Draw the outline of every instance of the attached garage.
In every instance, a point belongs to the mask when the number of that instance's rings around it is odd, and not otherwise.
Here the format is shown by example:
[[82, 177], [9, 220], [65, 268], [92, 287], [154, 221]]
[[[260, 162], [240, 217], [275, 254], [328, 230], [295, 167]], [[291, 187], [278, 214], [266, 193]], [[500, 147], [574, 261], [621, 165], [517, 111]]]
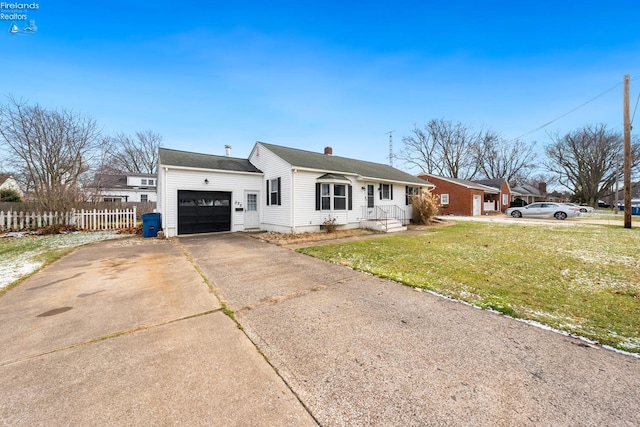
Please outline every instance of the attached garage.
[[237, 231], [259, 228], [263, 216], [258, 202], [263, 193], [263, 173], [254, 166], [246, 159], [210, 155], [160, 148], [159, 153], [158, 188], [158, 209], [162, 216], [162, 226], [166, 237], [203, 233]]
[[231, 231], [231, 200], [232, 192], [210, 191], [202, 191], [180, 190], [178, 193], [178, 235], [214, 232]]

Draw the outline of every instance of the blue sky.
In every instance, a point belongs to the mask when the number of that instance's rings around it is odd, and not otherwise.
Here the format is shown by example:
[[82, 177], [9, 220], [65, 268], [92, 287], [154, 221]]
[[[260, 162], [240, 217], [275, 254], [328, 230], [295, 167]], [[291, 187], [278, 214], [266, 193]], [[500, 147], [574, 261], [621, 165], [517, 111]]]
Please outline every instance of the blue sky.
[[[389, 131], [394, 130], [394, 149], [398, 151], [415, 123], [421, 126], [434, 117], [463, 122], [474, 128], [492, 128], [509, 140], [524, 135], [523, 140], [545, 145], [548, 131], [566, 132], [587, 124], [604, 123], [616, 130], [622, 130], [622, 75], [631, 74], [632, 110], [640, 89], [640, 2], [569, 1], [501, 2], [446, 1], [272, 1], [268, 2], [230, 1], [127, 1], [109, 0], [100, 2], [38, 1], [38, 9], [25, 12], [38, 26], [36, 34], [9, 34], [10, 20], [0, 21], [6, 30], [0, 37], [4, 62], [0, 69], [1, 95], [11, 95], [52, 108], [62, 107], [93, 116], [106, 134], [150, 129], [163, 135], [164, 147], [224, 155], [224, 144], [231, 144], [234, 156], [247, 157], [255, 140], [316, 151], [332, 145], [335, 154], [387, 164]], [[612, 88], [594, 101], [537, 132], [530, 132]]]

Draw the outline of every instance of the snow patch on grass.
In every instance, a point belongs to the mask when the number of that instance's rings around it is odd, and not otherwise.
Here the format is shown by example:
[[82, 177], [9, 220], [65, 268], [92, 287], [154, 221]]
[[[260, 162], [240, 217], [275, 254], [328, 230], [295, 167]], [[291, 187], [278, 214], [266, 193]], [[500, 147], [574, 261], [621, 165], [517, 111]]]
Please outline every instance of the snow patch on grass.
[[[5, 287], [22, 278], [31, 274], [43, 265], [43, 255], [50, 251], [61, 249], [67, 249], [102, 240], [126, 237], [128, 235], [120, 235], [111, 231], [107, 232], [77, 232], [66, 234], [43, 236], [8, 237], [4, 239], [0, 239], [0, 250], [3, 244], [10, 245], [14, 245], [18, 248], [5, 255], [0, 260], [0, 289]], [[19, 249], [24, 241], [24, 250]]]

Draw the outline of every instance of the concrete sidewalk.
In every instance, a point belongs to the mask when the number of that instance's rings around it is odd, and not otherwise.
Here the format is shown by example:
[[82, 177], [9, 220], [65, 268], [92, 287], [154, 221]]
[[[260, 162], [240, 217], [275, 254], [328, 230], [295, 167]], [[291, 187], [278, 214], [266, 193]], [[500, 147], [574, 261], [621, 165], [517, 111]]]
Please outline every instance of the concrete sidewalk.
[[180, 242], [232, 310], [248, 335], [322, 426], [354, 425], [492, 425], [506, 426], [569, 425], [573, 426], [640, 425], [640, 360], [501, 316], [312, 258], [238, 234], [182, 238]]
[[83, 247], [32, 277], [0, 298], [0, 425], [292, 425], [317, 425], [301, 403], [232, 320], [221, 311], [221, 304], [175, 243], [153, 239], [132, 238], [98, 243]]

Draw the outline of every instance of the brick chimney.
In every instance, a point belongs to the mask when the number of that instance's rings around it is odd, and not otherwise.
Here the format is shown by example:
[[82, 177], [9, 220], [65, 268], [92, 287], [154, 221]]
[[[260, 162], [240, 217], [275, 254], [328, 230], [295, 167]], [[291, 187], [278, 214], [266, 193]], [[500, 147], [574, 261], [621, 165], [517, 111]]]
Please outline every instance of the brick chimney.
[[542, 196], [547, 194], [547, 185], [545, 182], [541, 182], [538, 184], [538, 188]]
[[332, 149], [333, 148], [328, 146], [324, 148], [324, 154], [327, 155], [331, 155], [333, 154]]

